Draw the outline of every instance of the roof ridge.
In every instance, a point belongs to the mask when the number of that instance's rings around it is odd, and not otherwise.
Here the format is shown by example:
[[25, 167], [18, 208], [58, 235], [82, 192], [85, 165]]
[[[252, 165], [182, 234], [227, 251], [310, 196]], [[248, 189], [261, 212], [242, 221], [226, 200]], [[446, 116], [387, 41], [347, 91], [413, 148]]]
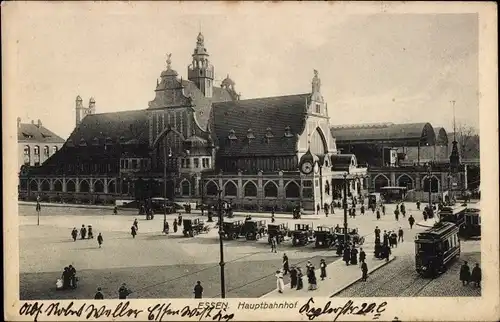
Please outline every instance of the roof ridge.
[[232, 103], [242, 103], [252, 101], [261, 100], [272, 99], [281, 98], [292, 97], [305, 96], [309, 96], [312, 94], [310, 93], [302, 93], [300, 94], [295, 94], [283, 95], [264, 97], [252, 98], [235, 101], [218, 102], [212, 103], [215, 105], [223, 104], [227, 103], [231, 104]]

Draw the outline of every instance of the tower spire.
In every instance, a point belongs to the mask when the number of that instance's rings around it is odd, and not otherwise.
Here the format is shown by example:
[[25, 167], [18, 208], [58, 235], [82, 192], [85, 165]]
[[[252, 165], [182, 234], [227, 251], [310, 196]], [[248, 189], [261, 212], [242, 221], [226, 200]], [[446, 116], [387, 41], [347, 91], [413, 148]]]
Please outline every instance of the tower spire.
[[456, 133], [455, 112], [455, 100], [451, 100], [450, 103], [452, 103], [453, 109], [453, 127], [454, 135], [452, 145], [452, 151], [450, 157], [450, 169], [452, 173], [457, 173], [459, 169], [460, 163], [460, 155], [458, 149], [458, 143], [456, 140]]
[[453, 100], [449, 102], [451, 102], [452, 103], [453, 107], [453, 125], [454, 137], [454, 141], [456, 141], [456, 127], [455, 110], [455, 102], [457, 101]]

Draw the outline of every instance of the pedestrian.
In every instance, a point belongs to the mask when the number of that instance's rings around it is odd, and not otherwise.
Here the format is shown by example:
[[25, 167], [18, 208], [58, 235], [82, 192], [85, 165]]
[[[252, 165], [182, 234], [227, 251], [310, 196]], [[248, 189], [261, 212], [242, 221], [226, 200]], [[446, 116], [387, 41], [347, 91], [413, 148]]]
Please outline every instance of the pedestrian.
[[119, 289], [118, 292], [119, 299], [127, 299], [127, 298], [132, 292], [128, 287], [127, 289], [126, 283], [123, 283]]
[[368, 271], [367, 264], [364, 262], [363, 261], [361, 265], [362, 277], [362, 281], [366, 281], [368, 276]]
[[310, 270], [312, 266], [312, 263], [308, 260], [306, 264], [306, 271]]
[[82, 228], [80, 229], [80, 233], [81, 239], [85, 239], [87, 231], [84, 224], [83, 226], [82, 224]]
[[383, 203], [381, 207], [382, 209], [382, 213], [385, 217], [386, 212], [385, 211], [385, 206]]
[[321, 259], [320, 264], [320, 269], [321, 273], [320, 276], [321, 280], [323, 280], [327, 277], [326, 270], [327, 265], [324, 259]]
[[363, 204], [362, 204], [360, 209], [361, 215], [364, 215], [365, 213], [365, 208]]
[[173, 229], [174, 233], [176, 233], [178, 229], [178, 225], [176, 220], [174, 220], [173, 225]]
[[354, 205], [352, 209], [352, 215], [354, 219], [356, 216], [356, 209]]
[[65, 267], [62, 274], [63, 286], [63, 287], [61, 288], [66, 289], [70, 288], [71, 282], [71, 274], [68, 267]]
[[315, 270], [314, 266], [310, 266], [312, 267], [309, 269], [307, 274], [309, 287], [308, 290], [316, 290], [317, 288], [317, 282], [315, 274]]
[[391, 242], [392, 246], [397, 247], [397, 238], [398, 238], [396, 233], [395, 232], [391, 232], [390, 237]]
[[275, 221], [274, 209], [273, 212], [271, 216], [271, 222], [274, 223]]
[[417, 206], [417, 210], [420, 210], [420, 206], [421, 204], [419, 200], [417, 200], [416, 205]]
[[71, 233], [71, 235], [74, 241], [76, 241], [78, 234], [78, 229], [77, 231], [76, 227], [74, 227]]
[[290, 285], [292, 289], [296, 288], [297, 286], [297, 273], [298, 273], [296, 268], [294, 267], [296, 266], [292, 266], [290, 270]]
[[202, 299], [203, 289], [202, 284], [201, 286], [201, 281], [197, 281], [196, 285], [195, 285], [193, 293], [194, 293], [194, 298], [197, 299]]
[[68, 268], [70, 279], [70, 284], [71, 288], [75, 289], [77, 288], [77, 284], [76, 269], [71, 265], [70, 264]]
[[401, 212], [401, 213], [403, 216], [404, 217], [405, 217], [406, 211], [406, 209], [404, 203], [402, 203], [400, 208]]
[[382, 248], [383, 248], [381, 244], [380, 245], [380, 240], [376, 240], [374, 248], [374, 254], [377, 259], [381, 259], [382, 257]]
[[410, 224], [410, 229], [412, 229], [412, 225], [413, 227], [415, 221], [414, 217], [410, 214], [409, 219], [408, 217], [409, 226]]
[[378, 208], [376, 211], [376, 219], [379, 220], [380, 220], [380, 216], [381, 218], [380, 213], [379, 209]]
[[397, 241], [399, 242], [399, 241], [403, 242], [404, 240], [403, 236], [404, 234], [403, 230], [400, 226], [398, 232], [398, 237]]
[[400, 220], [399, 219], [399, 210], [397, 207], [394, 211], [394, 213], [396, 221]]
[[117, 207], [115, 206], [113, 210], [113, 214], [116, 215], [117, 215]]
[[104, 299], [104, 295], [103, 295], [101, 287], [98, 287], [94, 297], [95, 300], [102, 300]]
[[134, 239], [137, 234], [136, 226], [134, 225], [132, 225], [131, 228], [131, 234], [133, 237]]
[[378, 237], [380, 240], [380, 232], [381, 232], [378, 226], [377, 225], [374, 231], [376, 239]]
[[91, 225], [88, 225], [88, 239], [92, 239], [94, 238], [93, 234], [93, 230]]
[[320, 206], [318, 203], [316, 209], [316, 214], [318, 215], [320, 211]]
[[165, 220], [164, 224], [163, 231], [165, 234], [169, 234], [169, 225], [167, 221]]
[[273, 236], [271, 239], [271, 252], [277, 253], [277, 243], [276, 236]]
[[181, 213], [178, 213], [178, 226], [182, 226], [182, 217]]
[[350, 249], [348, 245], [346, 245], [346, 246], [343, 253], [343, 261], [347, 263], [346, 264], [348, 267], [350, 260]]
[[284, 287], [283, 276], [283, 272], [282, 274], [281, 270], [277, 270], [275, 276], [276, 277], [276, 281], [277, 289], [279, 293], [283, 293]]
[[391, 250], [389, 246], [388, 245], [384, 245], [383, 248], [383, 259], [384, 257], [387, 263], [389, 260], [389, 258], [391, 254]]
[[464, 261], [464, 263], [461, 267], [460, 272], [460, 280], [462, 281], [463, 285], [469, 284], [470, 279], [471, 275], [469, 266], [467, 261]]
[[425, 208], [423, 211], [423, 215], [424, 221], [427, 221], [428, 216], [427, 211]]
[[99, 248], [101, 248], [103, 241], [103, 237], [101, 233], [99, 233], [97, 239], [97, 243], [98, 241]]
[[135, 218], [133, 223], [133, 227], [134, 225], [137, 232], [138, 230], [138, 222], [137, 218]]
[[303, 274], [300, 267], [297, 267], [297, 290], [301, 290], [303, 287]]
[[389, 240], [387, 239], [389, 239], [389, 235], [388, 235], [387, 231], [384, 230], [383, 239], [383, 244], [384, 246], [388, 245]]
[[366, 258], [366, 255], [363, 249], [364, 248], [360, 248], [359, 257], [359, 261], [360, 263], [364, 263]]
[[356, 248], [354, 246], [351, 248], [350, 257], [350, 263], [353, 265], [357, 265], [358, 262], [357, 259], [358, 252]]
[[478, 263], [476, 263], [475, 266], [472, 271], [471, 277], [470, 281], [474, 283], [475, 287], [481, 287], [481, 268], [480, 268]]
[[284, 254], [283, 257], [283, 275], [287, 275], [287, 274], [289, 271], [289, 263], [288, 258], [286, 254]]

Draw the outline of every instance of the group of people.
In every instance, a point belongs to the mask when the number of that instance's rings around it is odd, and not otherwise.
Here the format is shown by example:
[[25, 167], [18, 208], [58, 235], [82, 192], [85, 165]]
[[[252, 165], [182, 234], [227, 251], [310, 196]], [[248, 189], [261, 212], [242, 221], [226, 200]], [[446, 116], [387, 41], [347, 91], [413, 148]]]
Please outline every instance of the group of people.
[[[93, 239], [94, 237], [93, 233], [93, 229], [91, 225], [90, 226], [89, 224], [87, 229], [84, 224], [80, 229], [80, 239], [84, 240], [85, 239]], [[79, 233], [75, 226], [72, 230], [71, 235], [73, 240], [76, 241]], [[99, 246], [99, 248], [101, 248], [103, 241], [103, 237], [101, 233], [99, 233], [97, 237], [97, 241]]]
[[472, 270], [472, 274], [470, 268], [467, 261], [464, 261], [464, 263], [461, 267], [460, 272], [460, 277], [459, 275], [460, 280], [464, 286], [470, 284], [468, 283], [473, 283], [475, 287], [480, 287], [481, 285], [481, 267], [480, 269], [478, 262]]
[[[376, 225], [375, 232], [375, 241], [374, 254], [376, 258], [381, 259], [385, 259], [387, 262], [389, 259], [390, 254], [391, 256], [391, 251], [390, 242], [391, 236], [388, 232], [384, 230], [382, 244], [381, 241], [381, 230]], [[392, 239], [393, 244], [395, 241], [397, 246], [397, 236], [395, 240], [394, 237]], [[391, 244], [392, 247], [394, 245], [392, 244]]]
[[[173, 224], [173, 231], [175, 234], [178, 230], [178, 226], [182, 226], [182, 216], [179, 212], [177, 219], [174, 219]], [[168, 234], [169, 234], [169, 230], [170, 226], [168, 222], [165, 220], [163, 224], [163, 233]]]
[[56, 281], [56, 289], [59, 290], [73, 289], [77, 288], [77, 285], [78, 279], [76, 275], [76, 269], [71, 265], [64, 267], [64, 269], [61, 278]]
[[[131, 293], [132, 295], [132, 290], [127, 287], [126, 283], [123, 283], [119, 289], [118, 292], [118, 299], [127, 299], [127, 298]], [[104, 298], [104, 294], [101, 287], [98, 287], [94, 297], [95, 300], [103, 300]]]
[[[290, 274], [290, 285], [291, 289], [300, 290], [304, 288], [303, 279], [304, 275], [302, 271], [301, 267], [294, 265], [289, 268], [288, 257], [284, 253], [283, 260], [283, 269], [277, 270], [275, 276], [277, 280], [277, 289], [279, 293], [283, 293], [284, 289], [284, 280], [283, 282], [284, 275]], [[317, 279], [314, 265], [309, 261], [307, 261], [306, 268], [306, 275], [308, 283], [308, 290], [317, 290]], [[320, 277], [323, 281], [326, 277], [326, 267], [327, 265], [324, 259], [321, 259], [320, 266], [321, 273]]]

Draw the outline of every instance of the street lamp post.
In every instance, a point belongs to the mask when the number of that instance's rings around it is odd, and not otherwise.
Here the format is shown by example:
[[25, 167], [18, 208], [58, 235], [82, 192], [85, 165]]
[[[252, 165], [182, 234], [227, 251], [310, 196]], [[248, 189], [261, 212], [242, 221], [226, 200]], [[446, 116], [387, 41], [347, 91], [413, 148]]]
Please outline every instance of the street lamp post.
[[429, 218], [432, 218], [434, 214], [434, 212], [432, 206], [432, 197], [431, 193], [432, 189], [432, 185], [431, 174], [432, 176], [431, 170], [431, 166], [429, 163], [428, 168], [428, 204], [429, 214]]
[[41, 208], [40, 201], [40, 197], [38, 194], [37, 199], [36, 209], [37, 213], [37, 224], [39, 227], [40, 219], [40, 214]]
[[222, 190], [218, 190], [218, 207], [219, 227], [219, 231], [220, 253], [220, 264], [219, 262], [220, 268], [221, 290], [221, 298], [225, 299], [225, 284], [224, 265], [225, 265], [224, 261], [223, 240], [222, 235], [223, 237], [223, 225], [222, 204], [222, 200], [221, 198]]
[[167, 204], [167, 186], [166, 181], [167, 183], [167, 150], [165, 142], [164, 142], [163, 146], [164, 162], [164, 171], [163, 175], [164, 195], [164, 227], [165, 225], [166, 220]]
[[345, 173], [343, 174], [344, 182], [344, 196], [343, 201], [344, 207], [344, 230], [345, 228], [344, 235], [344, 246], [347, 245], [347, 231], [348, 227], [347, 218], [347, 173]]

